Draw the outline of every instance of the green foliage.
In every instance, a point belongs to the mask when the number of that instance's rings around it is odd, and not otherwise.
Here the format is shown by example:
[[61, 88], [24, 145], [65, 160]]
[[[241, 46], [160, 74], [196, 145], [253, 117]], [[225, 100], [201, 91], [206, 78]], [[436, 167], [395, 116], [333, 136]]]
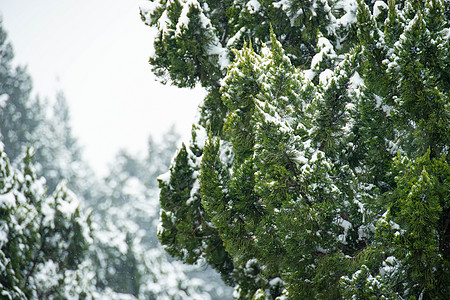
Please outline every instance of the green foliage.
[[374, 299], [398, 299], [398, 297], [393, 295], [389, 290], [389, 283], [381, 280], [380, 278], [375, 278], [371, 275], [369, 270], [367, 266], [362, 265], [360, 270], [354, 273], [351, 278], [346, 277], [342, 277], [341, 281], [341, 285], [343, 290], [342, 296], [346, 299], [365, 299], [369, 300]]
[[[153, 8], [140, 9], [149, 25], [158, 27], [160, 36], [155, 51], [177, 34], [183, 10], [187, 7], [203, 12], [205, 18], [196, 26], [193, 14], [188, 25], [212, 36], [205, 71], [216, 56], [215, 85], [183, 73], [177, 73], [192, 85], [196, 80], [210, 89], [203, 105], [201, 124], [209, 134], [202, 153], [197, 152], [195, 158], [182, 163], [177, 160], [189, 155], [182, 148], [171, 170], [171, 181], [162, 185], [161, 204], [178, 195], [175, 187], [188, 185], [180, 201], [172, 201], [162, 226], [170, 238], [165, 240], [170, 252], [173, 247], [183, 261], [194, 261], [176, 247], [185, 242], [176, 235], [193, 236], [196, 227], [177, 227], [180, 220], [193, 220], [198, 212], [184, 208], [199, 177], [198, 211], [204, 211], [234, 266], [232, 273], [236, 299], [275, 299], [280, 296], [295, 299], [445, 299], [449, 287], [448, 179], [450, 59], [447, 2], [435, 0], [411, 1], [342, 1], [293, 1], [225, 1], [219, 6], [208, 1], [156, 1]], [[167, 23], [167, 32], [161, 25], [162, 15], [177, 5], [181, 12]], [[187, 252], [208, 255], [199, 243]], [[182, 58], [161, 68], [171, 73]], [[225, 58], [231, 59], [225, 75]], [[176, 178], [187, 173], [183, 180]]]
[[200, 193], [198, 183], [198, 171], [192, 170], [191, 166], [197, 157], [183, 145], [179, 151], [171, 168], [170, 179], [166, 181], [160, 178], [159, 182], [161, 190], [160, 196], [161, 210], [161, 220], [158, 237], [162, 245], [166, 246], [166, 251], [171, 255], [177, 257], [190, 264], [196, 263], [200, 258], [204, 256], [210, 265], [221, 273], [225, 281], [231, 283], [231, 275], [230, 273], [233, 269], [233, 263], [230, 258], [224, 247], [216, 229], [212, 224], [207, 212], [201, 205]]
[[448, 255], [443, 253], [448, 253], [448, 236], [447, 229], [441, 225], [448, 223], [448, 209], [449, 205], [448, 184], [450, 177], [450, 169], [445, 155], [438, 159], [431, 159], [429, 151], [421, 157], [413, 161], [399, 155], [395, 162], [397, 188], [392, 192], [391, 197], [390, 219], [399, 225], [400, 230], [383, 235], [385, 242], [392, 247], [393, 253], [396, 257], [402, 260], [401, 268], [404, 272], [404, 281], [408, 282], [409, 290], [402, 292], [413, 295], [422, 294], [428, 298], [441, 298], [448, 293], [447, 288], [450, 278], [448, 272]]
[[[31, 82], [24, 68], [13, 69], [11, 62], [13, 56], [4, 31], [0, 27], [0, 158], [0, 299], [157, 299], [161, 298], [192, 299], [202, 299], [208, 296], [226, 298], [226, 291], [213, 270], [201, 266], [188, 267], [169, 259], [157, 240], [155, 224], [158, 220], [157, 183], [156, 177], [167, 170], [179, 138], [173, 130], [167, 132], [161, 145], [150, 139], [145, 157], [133, 155], [125, 151], [119, 152], [106, 179], [99, 181], [82, 160], [80, 149], [71, 131], [69, 110], [63, 94], [59, 91], [53, 104], [30, 97]], [[223, 248], [214, 246], [221, 243], [220, 238], [217, 242], [207, 243], [206, 249], [211, 255], [210, 263], [216, 262], [220, 268], [228, 258]], [[94, 212], [88, 218], [82, 204], [88, 204]], [[201, 156], [201, 148], [190, 146], [193, 152]], [[36, 149], [34, 153], [26, 150], [31, 144]], [[229, 273], [229, 266], [225, 265], [223, 273]], [[79, 196], [80, 203], [69, 188]], [[13, 158], [11, 165], [6, 155]], [[36, 174], [43, 174], [45, 178], [39, 178]]]
[[42, 179], [37, 178], [32, 161], [32, 155], [30, 149], [24, 160], [22, 171], [11, 169], [4, 151], [0, 151], [1, 161], [0, 165], [2, 188], [0, 192], [0, 255], [2, 271], [0, 277], [0, 286], [2, 290], [2, 296], [11, 299], [49, 298], [58, 299], [74, 297], [86, 297], [94, 292], [94, 285], [89, 281], [90, 273], [89, 264], [86, 257], [88, 246], [92, 241], [88, 217], [80, 210], [79, 203], [63, 183], [51, 197], [46, 195]]

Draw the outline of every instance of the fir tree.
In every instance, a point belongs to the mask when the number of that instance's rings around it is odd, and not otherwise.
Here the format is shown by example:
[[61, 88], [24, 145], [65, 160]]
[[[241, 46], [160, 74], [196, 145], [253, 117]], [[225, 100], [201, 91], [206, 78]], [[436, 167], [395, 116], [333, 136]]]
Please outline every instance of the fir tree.
[[[313, 5], [299, 1], [244, 1], [224, 2], [222, 7], [210, 10], [209, 1], [159, 1], [141, 12], [148, 24], [158, 28], [159, 35], [151, 65], [171, 76], [175, 85], [188, 86], [179, 79], [201, 82], [210, 92], [203, 105], [201, 124], [210, 136], [204, 146], [188, 164], [188, 148], [181, 149], [171, 170], [175, 185], [168, 182], [162, 185], [161, 202], [171, 206], [162, 221], [168, 247], [181, 260], [195, 261], [199, 257], [186, 255], [179, 241], [194, 234], [196, 229], [176, 225], [195, 216], [197, 211], [186, 209], [187, 198], [198, 190], [193, 185], [199, 177], [198, 211], [206, 212], [232, 260], [236, 297], [244, 299], [273, 299], [277, 297], [330, 299], [354, 297], [358, 299], [391, 299], [404, 298], [445, 299], [448, 283], [448, 181], [447, 177], [449, 124], [448, 96], [449, 86], [447, 2], [435, 0], [419, 1], [360, 1], [316, 1]], [[185, 23], [210, 37], [208, 64], [219, 58], [216, 68], [204, 68], [217, 78], [225, 77], [212, 86], [200, 77], [175, 71], [181, 60], [170, 52], [178, 51], [177, 35]], [[188, 6], [205, 16], [198, 25], [211, 24], [204, 27], [195, 27], [193, 14], [182, 17]], [[191, 244], [188, 252], [211, 257], [202, 247]], [[231, 59], [225, 74], [224, 63], [219, 57]], [[168, 202], [172, 195], [180, 195], [184, 193], [179, 201]]]
[[28, 151], [23, 163], [22, 171], [11, 169], [5, 153], [1, 151], [2, 162], [1, 167], [2, 181], [1, 204], [2, 214], [0, 232], [2, 237], [0, 251], [2, 262], [2, 274], [0, 278], [0, 285], [2, 289], [2, 297], [10, 299], [92, 297], [95, 289], [92, 283], [90, 264], [87, 260], [87, 247], [92, 242], [88, 217], [80, 210], [79, 203], [63, 184], [53, 196], [47, 196], [43, 180], [37, 177], [32, 161], [32, 153]]

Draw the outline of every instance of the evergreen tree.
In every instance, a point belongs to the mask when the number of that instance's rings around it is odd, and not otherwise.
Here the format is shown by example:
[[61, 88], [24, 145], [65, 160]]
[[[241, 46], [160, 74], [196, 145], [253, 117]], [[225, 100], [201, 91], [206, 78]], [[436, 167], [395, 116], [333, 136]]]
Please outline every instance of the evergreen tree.
[[19, 162], [25, 153], [27, 146], [33, 144], [32, 138], [44, 117], [44, 113], [39, 100], [31, 98], [31, 94], [32, 86], [31, 79], [24, 67], [15, 67], [11, 64], [14, 57], [13, 49], [7, 38], [7, 34], [3, 26], [3, 22], [0, 21], [0, 94], [3, 98], [0, 113], [0, 132], [2, 132], [2, 140], [4, 145], [4, 149], [12, 162]]
[[[0, 243], [0, 299], [157, 299], [206, 299], [210, 297], [223, 298], [222, 287], [215, 283], [211, 271], [205, 272], [209, 277], [207, 282], [200, 278], [194, 268], [186, 268], [179, 263], [168, 260], [165, 253], [157, 243], [156, 228], [159, 206], [155, 189], [157, 185], [156, 177], [167, 170], [179, 138], [173, 129], [166, 134], [161, 146], [150, 140], [145, 158], [122, 151], [115, 160], [109, 176], [104, 180], [97, 179], [81, 158], [81, 150], [71, 130], [69, 109], [63, 93], [59, 92], [51, 106], [49, 101], [39, 101], [30, 97], [31, 83], [28, 88], [18, 83], [21, 75], [16, 75], [11, 65], [12, 52], [2, 28], [1, 96], [0, 100], [1, 132], [7, 133], [0, 137], [10, 146], [1, 148]], [[33, 164], [31, 155], [26, 155], [25, 162], [21, 160], [30, 144], [36, 148]], [[94, 210], [88, 222], [83, 204]], [[11, 167], [3, 149], [16, 158]], [[68, 187], [79, 195], [80, 203]], [[46, 179], [38, 178], [36, 174], [44, 174]]]
[[165, 252], [158, 243], [156, 227], [159, 219], [159, 206], [156, 189], [157, 177], [168, 170], [171, 156], [167, 153], [174, 151], [178, 142], [178, 137], [171, 128], [165, 136], [161, 143], [156, 143], [150, 137], [147, 151], [142, 155], [131, 154], [126, 151], [119, 152], [104, 183], [93, 218], [95, 222], [99, 227], [95, 233], [95, 251], [94, 256], [97, 284], [101, 293], [113, 298], [122, 297], [119, 295], [131, 295], [138, 299], [178, 298], [183, 299], [219, 299], [224, 298], [222, 282], [217, 283], [216, 275], [210, 270], [184, 266], [177, 262], [169, 260]]
[[1, 243], [0, 252], [2, 272], [0, 277], [1, 295], [6, 299], [24, 299], [45, 298], [50, 299], [73, 298], [91, 298], [95, 290], [92, 281], [93, 277], [91, 267], [86, 255], [88, 246], [92, 241], [88, 216], [80, 210], [79, 203], [72, 193], [62, 183], [53, 196], [47, 196], [44, 180], [37, 177], [32, 161], [32, 153], [30, 149], [24, 160], [22, 170], [12, 169], [9, 165], [9, 161], [2, 149], [1, 154], [1, 212], [0, 229]]
[[[221, 275], [232, 275], [237, 299], [273, 299], [277, 297], [331, 299], [341, 298], [374, 299], [395, 299], [402, 298], [445, 299], [449, 283], [448, 240], [448, 205], [449, 93], [449, 43], [448, 2], [436, 0], [412, 1], [339, 1], [243, 1], [223, 2], [220, 9], [205, 1], [158, 1], [140, 10], [145, 22], [159, 29], [154, 55], [150, 60], [158, 76], [164, 74], [178, 86], [192, 86], [198, 81], [208, 88], [200, 122], [209, 136], [205, 145], [195, 145], [197, 152], [182, 147], [171, 168], [170, 180], [161, 183], [162, 223], [161, 239], [171, 254], [190, 263], [202, 256], [208, 260], [212, 256], [202, 247], [213, 238], [193, 243], [197, 228], [189, 223], [200, 213], [208, 218], [234, 264], [233, 271]], [[210, 37], [209, 42], [197, 38], [197, 44], [211, 51], [198, 55], [192, 50], [181, 50], [179, 37], [191, 28], [197, 34]], [[203, 70], [212, 75], [204, 77], [176, 71], [185, 58], [173, 53], [189, 53], [192, 60], [208, 61]], [[201, 204], [190, 210], [190, 196], [196, 194], [198, 177]], [[218, 57], [232, 59], [225, 72], [222, 59], [217, 61], [216, 69], [207, 67]], [[188, 7], [201, 16], [198, 24], [192, 14], [184, 14]], [[213, 75], [224, 80], [204, 81]]]
[[65, 179], [72, 190], [88, 190], [90, 187], [81, 187], [90, 181], [85, 178], [93, 176], [92, 172], [81, 159], [81, 150], [71, 130], [69, 109], [63, 92], [58, 92], [53, 106], [46, 100], [31, 96], [32, 82], [25, 67], [12, 67], [13, 52], [12, 47], [7, 41], [7, 34], [0, 22], [0, 44], [1, 54], [0, 85], [0, 94], [3, 98], [0, 111], [0, 128], [4, 149], [14, 166], [18, 166], [28, 147], [32, 146], [35, 150], [35, 165], [39, 173], [45, 177], [49, 192], [54, 192], [59, 182]]

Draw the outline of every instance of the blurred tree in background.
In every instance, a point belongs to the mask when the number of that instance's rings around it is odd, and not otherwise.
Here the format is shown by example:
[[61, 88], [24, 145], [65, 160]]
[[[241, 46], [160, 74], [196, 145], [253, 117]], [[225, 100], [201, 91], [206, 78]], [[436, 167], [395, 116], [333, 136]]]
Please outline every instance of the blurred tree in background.
[[146, 155], [134, 155], [122, 150], [111, 164], [109, 175], [100, 180], [82, 159], [82, 150], [71, 130], [69, 108], [62, 92], [58, 92], [54, 101], [31, 97], [32, 84], [25, 68], [12, 66], [13, 52], [2, 24], [0, 30], [0, 274], [0, 298], [7, 299], [227, 299], [226, 289], [219, 279], [214, 280], [214, 271], [185, 266], [168, 258], [157, 241], [156, 228], [159, 216], [157, 177], [167, 171], [178, 142], [179, 137], [173, 129], [166, 133], [161, 143], [157, 143], [150, 138]]

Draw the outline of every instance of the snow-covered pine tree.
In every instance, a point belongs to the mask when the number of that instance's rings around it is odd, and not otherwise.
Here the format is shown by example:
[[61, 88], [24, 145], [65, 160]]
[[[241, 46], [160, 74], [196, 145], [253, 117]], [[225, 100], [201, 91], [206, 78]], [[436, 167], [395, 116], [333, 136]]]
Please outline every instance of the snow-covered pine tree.
[[[86, 163], [82, 160], [81, 153], [81, 148], [78, 143], [78, 141], [74, 136], [71, 126], [71, 118], [68, 103], [62, 91], [56, 93], [55, 102], [50, 105], [49, 116], [42, 120], [36, 130], [38, 134], [33, 135], [31, 143], [33, 144], [36, 150], [35, 158], [39, 173], [44, 174], [46, 178], [46, 183], [50, 191], [54, 191], [59, 182], [63, 179], [66, 180], [70, 189], [80, 192], [84, 188], [83, 186], [88, 180], [86, 178], [92, 175]], [[44, 102], [42, 106], [44, 110], [47, 107]]]
[[202, 117], [200, 123], [206, 128], [211, 128], [214, 134], [221, 134], [224, 118], [227, 108], [221, 100], [220, 86], [230, 60], [233, 56], [232, 48], [240, 49], [245, 42], [250, 42], [258, 53], [262, 43], [270, 40], [270, 26], [279, 38], [287, 54], [295, 66], [309, 67], [317, 46], [318, 30], [332, 43], [338, 54], [344, 53], [355, 43], [355, 25], [356, 1], [337, 1], [322, 0], [313, 2], [300, 0], [276, 1], [245, 0], [233, 1], [186, 0], [157, 0], [144, 2], [141, 6], [141, 19], [148, 25], [158, 30], [154, 45], [154, 53], [149, 60], [153, 70], [162, 82], [170, 82], [180, 87], [193, 87], [198, 83], [207, 88], [208, 94], [202, 106]]
[[10, 167], [8, 159], [0, 142], [1, 169], [0, 202], [1, 217], [0, 222], [0, 251], [1, 267], [0, 284], [2, 297], [6, 299], [63, 298], [82, 299], [92, 297], [95, 291], [92, 268], [87, 256], [87, 250], [92, 241], [88, 216], [79, 208], [79, 202], [73, 194], [65, 186], [63, 182], [52, 196], [47, 196], [43, 178], [37, 177], [32, 161], [32, 153], [29, 149], [22, 163], [22, 171]]
[[371, 22], [370, 26], [361, 27], [367, 30], [364, 46], [373, 45], [376, 51], [364, 50], [369, 61], [365, 68], [379, 68], [377, 72], [365, 72], [363, 76], [367, 87], [374, 93], [372, 97], [386, 121], [380, 123], [385, 129], [386, 142], [385, 146], [391, 156], [398, 151], [397, 157], [385, 161], [389, 164], [379, 169], [385, 173], [388, 184], [382, 189], [386, 192], [381, 199], [383, 203], [379, 212], [386, 212], [378, 219], [375, 240], [365, 253], [379, 253], [374, 257], [367, 256], [362, 260], [363, 266], [350, 277], [343, 278], [344, 294], [351, 292], [356, 285], [364, 286], [366, 296], [397, 299], [402, 298], [445, 299], [450, 281], [449, 271], [448, 248], [449, 233], [447, 227], [449, 217], [448, 182], [449, 117], [448, 54], [448, 42], [449, 25], [444, 12], [448, 3], [431, 1], [390, 1], [381, 5], [385, 13], [374, 9], [373, 14], [364, 4], [360, 2], [359, 18]]
[[[0, 139], [9, 142], [8, 152], [16, 157], [14, 164], [10, 165], [2, 146], [2, 156], [0, 186], [0, 298], [11, 299], [75, 299], [79, 298], [98, 299], [192, 299], [225, 298], [222, 284], [218, 284], [211, 270], [205, 273], [209, 281], [204, 281], [194, 268], [187, 268], [180, 263], [168, 260], [165, 253], [158, 245], [156, 234], [156, 224], [158, 220], [157, 182], [156, 177], [167, 170], [178, 141], [178, 135], [172, 130], [166, 134], [161, 146], [149, 140], [147, 156], [143, 157], [121, 152], [112, 165], [110, 174], [104, 181], [97, 178], [81, 159], [81, 151], [71, 131], [69, 110], [63, 94], [59, 91], [52, 106], [48, 107], [49, 101], [38, 101], [30, 97], [31, 84], [25, 89], [12, 67], [12, 50], [1, 27], [1, 50], [2, 60], [0, 76], [0, 128], [7, 133], [9, 138], [0, 135]], [[91, 217], [93, 231], [86, 230], [84, 204], [95, 211]], [[26, 156], [26, 164], [21, 159], [29, 145], [37, 147], [34, 156], [35, 163], [31, 163], [31, 156]], [[78, 201], [67, 187], [73, 189], [80, 197], [81, 206], [70, 216]], [[68, 178], [67, 184], [59, 184], [62, 178]], [[90, 240], [81, 241], [86, 233], [90, 236]], [[45, 174], [45, 179], [38, 179], [36, 174]], [[31, 109], [25, 116], [21, 110]]]
[[[220, 55], [214, 52], [218, 43], [209, 44], [210, 58], [226, 57], [232, 60], [224, 80], [218, 81], [220, 88], [209, 86], [209, 94], [204, 102], [201, 123], [208, 133], [208, 142], [191, 162], [172, 166], [171, 173], [199, 174], [201, 203], [197, 210], [184, 209], [189, 198], [182, 197], [163, 212], [168, 216], [177, 211], [174, 225], [205, 210], [233, 260], [237, 298], [275, 298], [281, 294], [293, 298], [404, 298], [445, 299], [449, 278], [448, 243], [449, 190], [447, 174], [449, 141], [449, 43], [448, 2], [436, 0], [410, 1], [319, 1], [310, 6], [302, 1], [236, 1], [223, 4], [230, 5], [221, 23], [211, 20], [221, 10], [209, 10], [208, 1], [157, 1], [142, 11], [143, 17], [159, 30], [158, 50], [171, 37], [173, 47], [166, 53], [175, 65], [178, 57], [168, 53], [178, 51], [176, 32], [187, 21], [195, 29], [194, 18], [182, 18], [182, 11], [191, 5], [203, 13], [203, 24], [213, 24], [204, 33], [209, 35], [221, 33], [217, 40], [232, 32], [231, 43], [222, 44]], [[310, 41], [310, 54], [298, 59], [290, 45], [305, 45]], [[194, 232], [172, 226], [170, 233], [179, 240], [191, 236]], [[168, 74], [176, 69], [170, 65], [160, 66], [154, 59], [151, 64]], [[187, 251], [208, 258], [209, 254], [200, 247]], [[170, 5], [180, 7], [168, 19], [164, 14]], [[271, 35], [267, 21], [271, 22], [280, 43]], [[184, 192], [187, 196], [198, 189], [193, 183]], [[299, 25], [306, 36], [292, 34]], [[170, 199], [169, 194], [161, 194], [161, 203]], [[279, 20], [271, 19], [272, 13], [279, 13]], [[168, 57], [160, 57], [157, 50], [154, 57], [163, 60]], [[243, 49], [230, 52], [233, 47]], [[253, 46], [246, 46], [245, 39]]]
[[15, 67], [11, 64], [14, 57], [13, 49], [7, 38], [7, 34], [3, 26], [3, 22], [0, 19], [0, 94], [2, 98], [0, 109], [0, 127], [4, 148], [13, 163], [17, 160], [19, 162], [25, 153], [28, 145], [32, 145], [32, 137], [44, 117], [44, 113], [38, 99], [32, 99], [31, 94], [32, 86], [31, 79], [24, 67]]
[[225, 282], [231, 282], [231, 273], [233, 269], [233, 262], [224, 247], [216, 229], [212, 226], [210, 218], [201, 204], [198, 176], [198, 171], [191, 167], [196, 164], [197, 156], [202, 154], [203, 150], [196, 145], [202, 134], [194, 128], [192, 146], [188, 149], [183, 145], [180, 149], [171, 168], [169, 178], [164, 178], [168, 173], [158, 178], [161, 191], [160, 197], [161, 211], [161, 222], [158, 229], [158, 237], [168, 253], [191, 264], [197, 262], [200, 258], [204, 257], [208, 263], [222, 275]]
[[213, 270], [207, 269], [203, 266], [195, 267], [183, 265], [179, 262], [170, 260], [167, 254], [158, 243], [156, 226], [159, 220], [159, 206], [157, 186], [157, 177], [168, 170], [171, 157], [174, 153], [179, 138], [172, 128], [159, 144], [150, 138], [145, 155], [130, 153], [124, 150], [119, 152], [111, 165], [109, 173], [96, 200], [99, 204], [93, 215], [93, 219], [98, 227], [94, 234], [94, 246], [93, 259], [95, 267], [98, 290], [101, 295], [116, 299], [210, 299], [225, 299], [225, 287]]
[[92, 172], [82, 160], [80, 147], [73, 135], [70, 124], [70, 114], [64, 94], [60, 91], [56, 95], [54, 103], [50, 101], [31, 96], [32, 86], [32, 81], [25, 67], [13, 67], [12, 60], [14, 56], [12, 46], [8, 43], [6, 31], [0, 22], [0, 41], [1, 57], [0, 80], [0, 94], [2, 98], [0, 109], [0, 130], [5, 151], [13, 165], [17, 167], [26, 152], [27, 147], [34, 146], [35, 165], [39, 174], [45, 177], [49, 192], [53, 192], [61, 180], [65, 179], [70, 189], [79, 191], [83, 189], [87, 191], [89, 187], [82, 187], [90, 181], [85, 179], [94, 176]]

